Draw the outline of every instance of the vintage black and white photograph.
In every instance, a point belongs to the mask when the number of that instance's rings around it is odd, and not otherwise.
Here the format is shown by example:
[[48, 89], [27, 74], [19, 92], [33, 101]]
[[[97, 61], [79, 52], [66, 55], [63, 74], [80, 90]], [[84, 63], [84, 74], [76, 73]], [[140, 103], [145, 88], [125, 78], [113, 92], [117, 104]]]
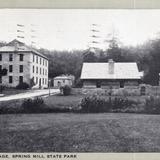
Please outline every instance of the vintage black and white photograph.
[[160, 61], [160, 9], [47, 9], [0, 9], [0, 153], [36, 152], [98, 152], [103, 153], [116, 152], [160, 152]]

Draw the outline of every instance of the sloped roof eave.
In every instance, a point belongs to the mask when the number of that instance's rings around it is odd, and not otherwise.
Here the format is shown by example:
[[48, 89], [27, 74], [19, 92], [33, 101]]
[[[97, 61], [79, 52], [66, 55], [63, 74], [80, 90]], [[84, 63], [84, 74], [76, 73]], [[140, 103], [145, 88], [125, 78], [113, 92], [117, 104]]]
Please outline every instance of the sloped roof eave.
[[99, 77], [93, 78], [82, 78], [81, 76], [81, 80], [100, 80], [98, 79], [103, 80], [140, 80], [141, 78], [140, 77], [130, 78], [100, 78], [102, 77], [98, 78]]
[[98, 79], [105, 80], [111, 80], [122, 79], [139, 80], [141, 79], [140, 72], [138, 70], [137, 64], [134, 62], [128, 62], [124, 63], [120, 62], [115, 62], [114, 69], [114, 74], [109, 74], [108, 69], [108, 63], [83, 63], [81, 74], [81, 79], [84, 80], [89, 80], [94, 79], [94, 80]]
[[[31, 52], [40, 56], [48, 60], [50, 60], [45, 55], [37, 51], [35, 51], [37, 50], [27, 45], [26, 44], [15, 39], [14, 40], [10, 42], [4, 46], [0, 47], [0, 53], [11, 53], [15, 52], [13, 53], [17, 52], [22, 53], [27, 52]], [[15, 50], [15, 45], [14, 44], [15, 42], [20, 44], [22, 46], [20, 47], [25, 47], [25, 50], [19, 49], [20, 50]]]

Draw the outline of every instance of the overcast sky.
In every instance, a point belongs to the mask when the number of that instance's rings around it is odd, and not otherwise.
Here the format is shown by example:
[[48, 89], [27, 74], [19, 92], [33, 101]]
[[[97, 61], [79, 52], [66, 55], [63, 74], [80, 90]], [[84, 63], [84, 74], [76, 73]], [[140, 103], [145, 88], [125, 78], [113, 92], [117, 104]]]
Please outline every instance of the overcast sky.
[[[114, 32], [119, 39], [123, 45], [135, 45], [143, 43], [149, 39], [153, 39], [157, 37], [157, 33], [160, 32], [160, 10], [121, 10], [113, 10], [105, 9], [107, 10], [88, 9], [84, 10], [80, 9], [74, 10], [76, 9], [61, 10], [63, 9], [36, 9], [32, 10], [26, 9], [21, 10], [13, 9], [0, 9], [0, 40], [9, 42], [11, 40], [16, 38], [17, 34], [17, 29], [20, 29], [24, 31], [24, 33], [18, 35], [25, 37], [24, 41], [29, 44], [35, 39], [37, 46], [49, 49], [55, 50], [59, 50], [86, 49], [92, 40], [91, 38], [92, 32], [91, 30], [93, 29], [92, 24], [98, 24], [93, 28], [100, 31], [95, 34], [98, 36], [97, 41], [99, 42], [98, 47], [105, 48], [106, 44], [104, 41], [110, 38], [108, 34]], [[26, 27], [17, 27], [17, 24], [22, 24]], [[30, 30], [36, 30], [36, 32], [30, 32]], [[36, 36], [36, 38], [29, 38], [32, 36]]]

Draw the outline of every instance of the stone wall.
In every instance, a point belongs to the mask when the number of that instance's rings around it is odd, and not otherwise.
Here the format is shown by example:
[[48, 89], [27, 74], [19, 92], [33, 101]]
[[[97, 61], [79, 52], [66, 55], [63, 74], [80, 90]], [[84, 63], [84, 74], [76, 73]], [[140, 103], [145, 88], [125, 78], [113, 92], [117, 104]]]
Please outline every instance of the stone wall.
[[[108, 96], [110, 91], [111, 93], [112, 91], [112, 96], [141, 96], [141, 87], [144, 85], [141, 85], [137, 87], [132, 86], [134, 87], [122, 88], [116, 89], [114, 88], [110, 90], [110, 89], [94, 88], [73, 88], [72, 90], [73, 94], [79, 94], [86, 95], [91, 94], [104, 95]], [[145, 94], [147, 96], [153, 96], [160, 95], [160, 86], [153, 86], [145, 85], [146, 89]]]
[[120, 82], [102, 82], [101, 84], [101, 88], [104, 89], [110, 89], [111, 87], [114, 88], [120, 88]]
[[[30, 65], [29, 61], [30, 57], [30, 54], [26, 53], [24, 53], [24, 59], [23, 61], [19, 61], [19, 55], [16, 51], [14, 54], [13, 52], [13, 61], [9, 61], [9, 54], [11, 53], [2, 53], [2, 61], [0, 61], [0, 65], [2, 65], [2, 68], [6, 68], [8, 71], [6, 76], [2, 76], [2, 85], [4, 85], [10, 87], [14, 87], [18, 85], [19, 83], [19, 76], [23, 76], [23, 81], [27, 83], [29, 83], [30, 77]], [[22, 65], [23, 65], [23, 71], [21, 74], [19, 71], [19, 66]], [[9, 72], [9, 65], [12, 65], [13, 67], [13, 71], [11, 72]], [[13, 82], [11, 83], [9, 83], [9, 76], [12, 76], [13, 78]]]
[[[8, 87], [16, 87], [19, 83], [19, 76], [23, 76], [23, 82], [30, 84], [30, 80], [34, 77], [34, 81], [36, 84], [36, 77], [38, 80], [37, 85], [37, 89], [39, 87], [40, 79], [41, 79], [42, 88], [47, 88], [48, 86], [48, 62], [46, 59], [47, 63], [43, 65], [43, 59], [45, 59], [41, 57], [41, 65], [40, 62], [40, 56], [38, 56], [39, 61], [38, 62], [40, 63], [36, 63], [36, 58], [34, 62], [33, 61], [33, 53], [31, 52], [10, 52], [6, 53], [5, 51], [5, 53], [1, 53], [2, 55], [2, 61], [0, 61], [0, 65], [2, 65], [2, 68], [6, 68], [8, 71], [7, 75], [2, 77], [2, 81], [1, 85], [4, 85]], [[20, 61], [19, 59], [19, 55], [20, 53], [24, 55], [23, 57], [23, 61]], [[23, 71], [21, 74], [19, 71], [19, 66], [22, 65], [23, 65]], [[13, 61], [9, 61], [9, 54], [13, 54]], [[13, 71], [11, 72], [9, 72], [9, 65], [12, 65], [13, 67]], [[13, 78], [13, 82], [11, 83], [9, 83], [9, 76], [12, 76]], [[36, 73], [36, 67], [38, 67], [38, 73]], [[34, 67], [34, 74], [33, 71], [33, 65]], [[41, 69], [41, 74], [40, 71], [40, 67]]]
[[96, 88], [96, 82], [94, 81], [84, 81], [83, 84], [83, 88]]
[[[30, 73], [30, 78], [33, 78], [34, 76], [34, 81], [37, 87], [38, 89], [39, 87], [41, 82], [41, 87], [43, 88], [47, 88], [48, 86], [48, 60], [46, 60], [46, 59], [39, 56], [33, 53], [32, 53], [30, 57], [30, 62], [31, 66]], [[34, 73], [33, 70], [33, 65], [34, 67]], [[38, 68], [38, 74], [37, 71], [37, 66]], [[37, 61], [37, 57], [38, 59], [38, 64]], [[40, 62], [41, 59], [41, 64]], [[33, 57], [34, 55], [34, 59]]]

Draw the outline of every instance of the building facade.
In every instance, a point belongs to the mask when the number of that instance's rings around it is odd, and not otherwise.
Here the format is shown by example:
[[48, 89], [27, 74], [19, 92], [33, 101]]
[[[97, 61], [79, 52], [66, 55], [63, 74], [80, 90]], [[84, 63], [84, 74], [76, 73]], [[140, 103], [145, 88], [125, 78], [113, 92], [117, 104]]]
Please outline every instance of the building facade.
[[8, 87], [15, 87], [19, 84], [23, 82], [24, 82], [35, 87], [36, 88], [47, 88], [48, 86], [48, 61], [47, 57], [28, 46], [23, 43], [16, 40], [13, 40], [5, 46], [1, 47], [0, 50], [0, 69], [7, 69], [7, 75], [3, 76], [0, 77], [0, 85], [4, 85]]
[[83, 63], [81, 75], [81, 79], [83, 82], [83, 87], [88, 88], [111, 88], [109, 87], [116, 88], [120, 88], [134, 86], [138, 86], [141, 81], [142, 76], [142, 72], [139, 72], [138, 69], [137, 64], [132, 62], [130, 63], [117, 63], [110, 59], [108, 63]]

